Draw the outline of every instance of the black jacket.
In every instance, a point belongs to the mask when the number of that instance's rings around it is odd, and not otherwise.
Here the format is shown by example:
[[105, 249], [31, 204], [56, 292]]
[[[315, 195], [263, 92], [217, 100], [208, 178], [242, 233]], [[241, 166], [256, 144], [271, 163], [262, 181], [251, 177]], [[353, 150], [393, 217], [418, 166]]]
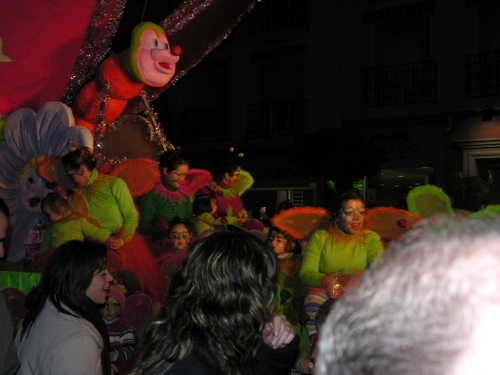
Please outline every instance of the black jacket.
[[[264, 344], [259, 351], [257, 357], [257, 368], [253, 370], [249, 368], [242, 369], [242, 373], [256, 375], [284, 375], [289, 373], [294, 363], [298, 353], [299, 341], [299, 337], [296, 335], [293, 341], [286, 346], [275, 350], [269, 346]], [[212, 360], [207, 359], [201, 352], [201, 349], [195, 349], [183, 359], [173, 364], [165, 372], [165, 368], [159, 375], [220, 375], [224, 373], [217, 367], [217, 357]]]

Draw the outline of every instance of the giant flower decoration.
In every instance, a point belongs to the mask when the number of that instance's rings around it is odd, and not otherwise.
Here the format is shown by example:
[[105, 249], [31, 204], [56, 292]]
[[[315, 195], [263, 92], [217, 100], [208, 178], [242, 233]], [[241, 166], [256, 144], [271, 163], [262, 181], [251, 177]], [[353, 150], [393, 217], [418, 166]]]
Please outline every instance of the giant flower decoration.
[[37, 173], [38, 164], [48, 157], [64, 155], [68, 150], [68, 144], [93, 147], [93, 136], [89, 130], [80, 126], [74, 126], [75, 122], [71, 110], [64, 104], [60, 102], [47, 102], [36, 114], [33, 110], [25, 108], [19, 109], [8, 116], [5, 126], [5, 141], [0, 142], [0, 198], [4, 199], [9, 208], [11, 228], [10, 237], [10, 245], [8, 251], [8, 260], [14, 262], [22, 260], [25, 255], [25, 244], [29, 232], [42, 218], [40, 203], [49, 191], [44, 181]]

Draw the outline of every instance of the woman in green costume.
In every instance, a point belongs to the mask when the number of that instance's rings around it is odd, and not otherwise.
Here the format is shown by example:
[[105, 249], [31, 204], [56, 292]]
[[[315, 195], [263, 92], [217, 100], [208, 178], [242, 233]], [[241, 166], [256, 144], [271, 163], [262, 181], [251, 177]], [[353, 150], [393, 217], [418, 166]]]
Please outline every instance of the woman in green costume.
[[357, 191], [341, 194], [337, 207], [333, 213], [333, 219], [328, 229], [316, 230], [308, 243], [300, 272], [301, 282], [309, 287], [305, 302], [305, 309], [310, 318], [307, 324], [310, 333], [315, 333], [314, 318], [317, 310], [321, 304], [330, 298], [338, 298], [342, 295], [344, 286], [351, 276], [363, 271], [381, 257], [384, 251], [384, 247], [378, 234], [364, 228], [364, 216], [366, 212], [364, 201], [361, 195]]

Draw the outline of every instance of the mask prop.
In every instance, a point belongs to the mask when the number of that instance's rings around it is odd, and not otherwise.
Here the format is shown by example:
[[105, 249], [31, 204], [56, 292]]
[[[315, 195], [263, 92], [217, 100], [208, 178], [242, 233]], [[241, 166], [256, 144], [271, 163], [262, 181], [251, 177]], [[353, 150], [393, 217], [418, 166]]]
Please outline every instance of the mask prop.
[[151, 22], [144, 22], [134, 28], [131, 39], [131, 46], [119, 54], [112, 53], [110, 57], [101, 64], [94, 80], [86, 84], [78, 94], [72, 107], [75, 114], [76, 124], [94, 131], [102, 116], [105, 123], [110, 123], [119, 117], [125, 109], [129, 100], [137, 96], [145, 86], [162, 87], [166, 85], [174, 75], [181, 50], [179, 46], [170, 47], [165, 31], [159, 26]]

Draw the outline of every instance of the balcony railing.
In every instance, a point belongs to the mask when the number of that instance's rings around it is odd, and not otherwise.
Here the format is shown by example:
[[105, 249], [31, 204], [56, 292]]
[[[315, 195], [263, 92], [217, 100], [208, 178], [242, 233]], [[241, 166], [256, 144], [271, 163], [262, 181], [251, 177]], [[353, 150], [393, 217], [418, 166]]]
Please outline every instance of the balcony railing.
[[207, 109], [179, 113], [179, 120], [178, 135], [179, 141], [184, 143], [216, 141], [232, 140], [233, 112], [232, 108], [213, 108]]
[[308, 104], [305, 99], [295, 99], [291, 100], [277, 101], [249, 104], [247, 108], [247, 138], [255, 138], [271, 136], [280, 136], [304, 134], [307, 130], [307, 114]]
[[465, 96], [469, 98], [500, 95], [500, 52], [491, 52], [482, 54], [470, 55], [465, 57]]
[[437, 102], [437, 63], [430, 61], [423, 62], [397, 65], [392, 66], [364, 69], [362, 73], [362, 106], [366, 108], [394, 105], [433, 102]]

